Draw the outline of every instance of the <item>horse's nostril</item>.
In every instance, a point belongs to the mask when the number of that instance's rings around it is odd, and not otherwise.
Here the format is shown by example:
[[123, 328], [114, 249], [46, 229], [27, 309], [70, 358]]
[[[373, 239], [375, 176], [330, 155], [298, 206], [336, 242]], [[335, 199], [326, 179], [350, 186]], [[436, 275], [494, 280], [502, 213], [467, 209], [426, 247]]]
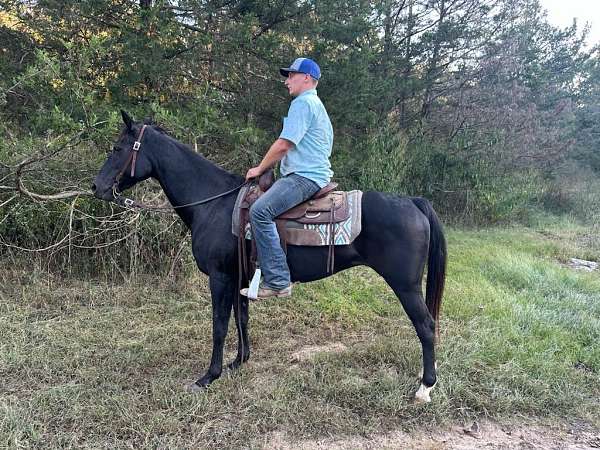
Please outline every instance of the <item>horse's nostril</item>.
[[96, 191], [96, 186], [94, 182], [91, 187], [92, 194], [93, 193], [97, 192]]

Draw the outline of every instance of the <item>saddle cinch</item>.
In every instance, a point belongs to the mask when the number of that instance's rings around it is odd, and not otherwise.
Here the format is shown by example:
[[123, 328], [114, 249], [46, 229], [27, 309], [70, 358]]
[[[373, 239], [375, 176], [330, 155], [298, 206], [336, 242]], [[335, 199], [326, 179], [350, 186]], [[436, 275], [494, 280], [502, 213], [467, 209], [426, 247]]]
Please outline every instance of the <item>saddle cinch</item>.
[[[282, 247], [287, 252], [287, 245], [328, 246], [327, 272], [332, 274], [334, 267], [334, 247], [336, 243], [336, 231], [339, 238], [340, 231], [344, 229], [344, 224], [350, 222], [352, 210], [352, 203], [349, 199], [349, 192], [335, 191], [338, 183], [330, 183], [315, 194], [308, 200], [292, 208], [279, 216], [275, 220]], [[251, 206], [275, 181], [273, 171], [269, 170], [259, 177], [258, 184], [250, 187], [244, 192], [240, 193], [235, 214], [238, 214], [238, 227], [235, 233], [238, 237], [238, 245], [240, 264], [246, 276], [250, 275], [248, 269], [254, 270], [256, 259], [256, 249], [253, 240], [250, 255], [247, 255], [245, 240], [252, 234], [249, 225], [249, 210]], [[360, 227], [360, 195], [360, 191], [354, 191], [356, 198], [352, 197], [358, 211], [358, 227]]]

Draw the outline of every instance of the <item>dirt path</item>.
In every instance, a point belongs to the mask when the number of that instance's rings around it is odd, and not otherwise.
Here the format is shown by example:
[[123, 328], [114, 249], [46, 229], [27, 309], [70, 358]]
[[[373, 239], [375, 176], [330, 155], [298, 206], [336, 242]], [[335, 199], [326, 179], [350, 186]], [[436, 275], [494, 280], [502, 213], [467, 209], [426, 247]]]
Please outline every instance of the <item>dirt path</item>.
[[267, 438], [263, 448], [271, 450], [326, 450], [342, 450], [367, 449], [371, 450], [392, 449], [422, 449], [427, 450], [450, 449], [468, 450], [491, 449], [545, 449], [576, 450], [600, 448], [600, 430], [582, 424], [553, 426], [531, 425], [502, 425], [489, 421], [481, 423], [472, 423], [467, 426], [455, 426], [442, 430], [427, 432], [407, 433], [399, 431], [382, 436], [337, 438], [318, 440], [293, 441], [283, 433], [274, 433]]

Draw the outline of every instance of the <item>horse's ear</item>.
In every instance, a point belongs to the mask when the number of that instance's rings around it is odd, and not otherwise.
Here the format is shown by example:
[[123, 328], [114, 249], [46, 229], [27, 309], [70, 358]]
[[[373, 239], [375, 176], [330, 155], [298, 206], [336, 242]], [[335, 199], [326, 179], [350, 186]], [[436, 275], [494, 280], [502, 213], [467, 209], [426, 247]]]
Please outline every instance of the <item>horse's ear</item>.
[[121, 114], [124, 122], [128, 129], [128, 130], [132, 130], [133, 128], [133, 119], [131, 118], [127, 112], [122, 109], [121, 110]]

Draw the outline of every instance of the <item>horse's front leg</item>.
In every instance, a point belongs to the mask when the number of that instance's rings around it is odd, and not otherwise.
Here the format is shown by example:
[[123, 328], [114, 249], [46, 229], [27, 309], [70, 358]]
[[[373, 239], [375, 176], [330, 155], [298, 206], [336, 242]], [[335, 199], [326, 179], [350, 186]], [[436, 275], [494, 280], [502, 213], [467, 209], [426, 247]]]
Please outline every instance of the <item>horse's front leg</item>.
[[240, 365], [248, 360], [250, 356], [250, 349], [248, 333], [248, 321], [249, 317], [248, 306], [248, 301], [247, 297], [239, 296], [238, 301], [234, 301], [233, 309], [234, 311], [236, 325], [238, 332], [238, 350], [236, 358], [227, 367], [228, 370], [236, 370]]
[[212, 304], [213, 345], [211, 361], [209, 368], [205, 375], [196, 381], [191, 389], [196, 391], [196, 387], [200, 387], [205, 388], [216, 379], [220, 377], [222, 370], [224, 344], [228, 329], [228, 325], [231, 313], [236, 283], [231, 276], [223, 273], [216, 273], [210, 275], [209, 281], [210, 285]]

